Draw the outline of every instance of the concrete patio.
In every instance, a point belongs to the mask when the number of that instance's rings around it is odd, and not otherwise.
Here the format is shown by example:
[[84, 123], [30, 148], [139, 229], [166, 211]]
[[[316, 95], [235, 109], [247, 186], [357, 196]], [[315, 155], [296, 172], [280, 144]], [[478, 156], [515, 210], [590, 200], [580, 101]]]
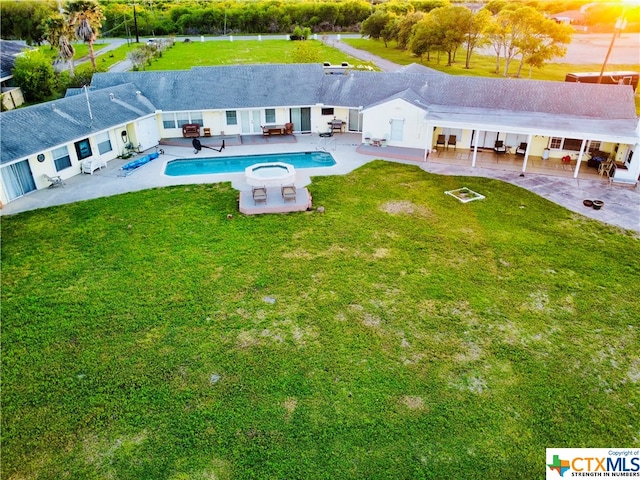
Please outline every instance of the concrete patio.
[[[335, 166], [297, 170], [295, 186], [299, 189], [307, 187], [312, 194], [311, 176], [346, 174], [377, 158], [397, 162], [417, 165], [422, 169], [433, 174], [474, 176], [494, 178], [520, 186], [565, 207], [574, 212], [623, 228], [640, 232], [640, 189], [610, 185], [607, 179], [599, 176], [595, 170], [582, 165], [578, 179], [573, 179], [573, 170], [555, 160], [529, 159], [526, 173], [522, 174], [522, 157], [508, 154], [498, 156], [491, 152], [482, 152], [477, 158], [475, 167], [471, 167], [470, 152], [465, 149], [445, 151], [436, 155], [432, 153], [425, 162], [423, 150], [392, 147], [374, 147], [362, 145], [360, 134], [336, 134], [329, 142], [315, 134], [275, 137], [266, 137], [269, 141], [260, 141], [261, 136], [253, 136], [250, 142], [237, 141], [225, 142], [226, 148], [220, 153], [204, 149], [196, 155], [190, 141], [175, 138], [159, 146], [165, 153], [126, 177], [120, 176], [120, 167], [130, 160], [115, 159], [109, 162], [107, 168], [97, 171], [92, 175], [78, 175], [66, 180], [64, 187], [35, 191], [4, 206], [0, 212], [3, 216], [35, 209], [151, 188], [199, 183], [230, 182], [237, 191], [251, 193], [251, 187], [245, 182], [244, 173], [224, 174], [211, 174], [171, 177], [164, 174], [166, 162], [179, 158], [191, 158], [325, 150], [332, 154], [337, 162]], [[584, 207], [583, 199], [597, 199], [605, 201], [602, 210]], [[219, 146], [222, 140], [211, 136], [203, 145]]]

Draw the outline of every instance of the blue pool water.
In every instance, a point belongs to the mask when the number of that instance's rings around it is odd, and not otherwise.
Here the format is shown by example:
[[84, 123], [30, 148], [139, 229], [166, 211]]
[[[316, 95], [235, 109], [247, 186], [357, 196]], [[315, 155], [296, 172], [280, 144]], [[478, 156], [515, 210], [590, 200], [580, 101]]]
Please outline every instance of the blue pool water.
[[332, 155], [326, 152], [299, 152], [297, 153], [287, 153], [252, 155], [228, 157], [212, 157], [192, 159], [182, 159], [172, 160], [167, 163], [164, 174], [171, 176], [180, 176], [206, 174], [233, 173], [243, 173], [246, 167], [259, 163], [283, 162], [292, 165], [297, 169], [320, 167], [329, 167], [336, 164]]

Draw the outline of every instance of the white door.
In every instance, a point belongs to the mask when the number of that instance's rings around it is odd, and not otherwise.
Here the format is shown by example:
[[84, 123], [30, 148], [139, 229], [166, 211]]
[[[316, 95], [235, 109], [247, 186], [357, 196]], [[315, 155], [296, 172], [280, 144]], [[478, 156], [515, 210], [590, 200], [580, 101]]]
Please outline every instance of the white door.
[[261, 114], [260, 110], [244, 110], [240, 112], [241, 133], [245, 134], [256, 133], [261, 132]]
[[146, 150], [159, 144], [160, 137], [155, 117], [150, 117], [136, 122], [135, 127], [136, 135], [138, 142], [140, 145], [140, 150]]
[[398, 119], [391, 119], [391, 124], [390, 141], [402, 141], [403, 139], [404, 120]]
[[362, 131], [361, 127], [362, 123], [362, 112], [358, 109], [349, 109], [348, 124], [348, 131], [353, 132], [360, 132]]

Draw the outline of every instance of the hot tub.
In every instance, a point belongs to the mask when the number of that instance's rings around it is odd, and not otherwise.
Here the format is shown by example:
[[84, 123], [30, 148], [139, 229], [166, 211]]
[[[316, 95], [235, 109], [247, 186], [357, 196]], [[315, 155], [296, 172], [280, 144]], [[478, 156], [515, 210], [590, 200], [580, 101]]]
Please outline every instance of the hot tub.
[[260, 163], [249, 166], [245, 170], [245, 175], [247, 183], [252, 186], [257, 186], [278, 187], [282, 185], [295, 184], [296, 176], [295, 168], [289, 164], [281, 162], [272, 162], [270, 163]]

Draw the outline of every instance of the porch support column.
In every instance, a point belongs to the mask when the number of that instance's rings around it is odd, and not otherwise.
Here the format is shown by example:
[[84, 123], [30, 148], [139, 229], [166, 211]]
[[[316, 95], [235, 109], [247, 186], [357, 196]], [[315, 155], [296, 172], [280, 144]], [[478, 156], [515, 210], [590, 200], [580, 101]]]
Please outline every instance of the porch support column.
[[472, 161], [471, 166], [474, 167], [476, 166], [477, 152], [477, 143], [478, 145], [477, 137], [479, 133], [479, 130], [474, 130], [472, 133], [472, 138], [476, 139], [475, 140], [473, 148]]
[[433, 132], [434, 126], [428, 123], [426, 125], [426, 132], [427, 132], [425, 144], [425, 150], [423, 158], [425, 162], [426, 161], [427, 161], [433, 147]]
[[525, 151], [524, 160], [523, 158], [522, 173], [526, 172], [526, 168], [528, 160], [529, 153], [531, 148], [532, 136], [530, 133], [527, 138], [527, 147]]
[[[587, 146], [587, 140], [583, 139], [578, 157], [575, 168], [573, 176], [573, 178], [577, 178], [579, 173], [579, 170], [583, 156], [585, 151], [585, 147]], [[590, 139], [589, 142], [590, 144]]]

